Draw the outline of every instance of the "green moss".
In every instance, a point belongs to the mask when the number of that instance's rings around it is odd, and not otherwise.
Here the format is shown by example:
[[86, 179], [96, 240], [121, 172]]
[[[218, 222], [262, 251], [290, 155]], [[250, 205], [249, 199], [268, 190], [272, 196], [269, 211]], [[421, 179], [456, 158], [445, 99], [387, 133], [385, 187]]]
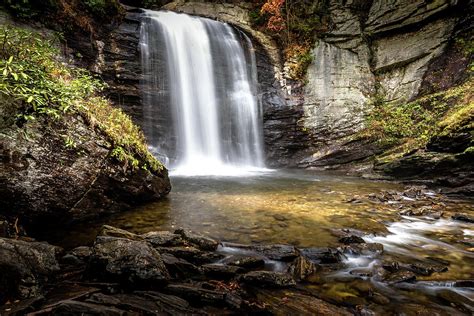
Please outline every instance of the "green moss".
[[[2, 26], [0, 30], [0, 60], [0, 91], [8, 98], [15, 100], [12, 104], [21, 105], [16, 110], [17, 120], [20, 125], [26, 121], [42, 116], [52, 120], [63, 119], [65, 113], [77, 113], [85, 117], [91, 126], [95, 127], [104, 133], [112, 145], [111, 156], [133, 168], [142, 168], [154, 171], [162, 170], [163, 166], [148, 151], [144, 136], [140, 130], [125, 113], [118, 109], [113, 107], [109, 101], [98, 95], [104, 86], [101, 82], [95, 79], [85, 70], [69, 67], [60, 60], [57, 39], [14, 27]], [[72, 149], [74, 145], [70, 138], [65, 138], [65, 146]]]
[[448, 135], [459, 130], [460, 128], [468, 130], [474, 129], [474, 102], [470, 102], [466, 105], [461, 105], [455, 107], [447, 113], [443, 119], [437, 124], [440, 129], [439, 135]]
[[[156, 171], [162, 170], [163, 166], [158, 160], [151, 155], [147, 148], [145, 138], [138, 126], [133, 123], [130, 117], [121, 110], [112, 106], [109, 101], [101, 97], [92, 97], [76, 105], [76, 107], [86, 118], [90, 125], [97, 127], [105, 133], [113, 145], [112, 156], [118, 160], [127, 164], [135, 168], [139, 167]], [[144, 162], [140, 166], [140, 161]]]
[[447, 135], [461, 131], [471, 131], [474, 127], [474, 104], [472, 100], [472, 93], [474, 86], [474, 81], [471, 79], [462, 85], [430, 95], [422, 97], [414, 101], [403, 104], [397, 104], [384, 101], [383, 93], [379, 93], [372, 98], [373, 109], [367, 118], [366, 128], [358, 134], [356, 138], [368, 138], [378, 143], [382, 147], [387, 148], [376, 160], [383, 163], [395, 160], [418, 149], [423, 149], [433, 137]]

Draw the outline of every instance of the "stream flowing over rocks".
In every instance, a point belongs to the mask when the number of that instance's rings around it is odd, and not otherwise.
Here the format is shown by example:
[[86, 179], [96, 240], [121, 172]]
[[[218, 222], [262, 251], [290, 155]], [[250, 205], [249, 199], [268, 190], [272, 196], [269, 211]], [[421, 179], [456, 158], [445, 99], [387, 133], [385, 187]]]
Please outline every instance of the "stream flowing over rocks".
[[367, 202], [397, 209], [399, 216], [397, 220], [385, 223], [385, 231], [372, 232], [349, 228], [332, 228], [331, 233], [338, 241], [330, 246], [310, 247], [265, 243], [244, 244], [220, 241], [180, 227], [172, 231], [153, 231], [139, 234], [104, 224], [92, 243], [65, 249], [26, 237], [20, 228], [7, 222], [2, 222], [8, 233], [0, 236], [0, 306], [1, 315], [44, 315], [82, 314], [105, 315], [246, 314], [283, 315], [295, 314], [328, 315], [471, 315], [474, 311], [474, 282], [470, 268], [474, 259], [473, 226], [474, 218], [468, 213], [461, 213], [446, 207], [450, 201], [441, 195], [421, 187], [411, 186], [402, 191], [386, 190], [352, 197], [343, 202], [349, 205], [362, 205]]

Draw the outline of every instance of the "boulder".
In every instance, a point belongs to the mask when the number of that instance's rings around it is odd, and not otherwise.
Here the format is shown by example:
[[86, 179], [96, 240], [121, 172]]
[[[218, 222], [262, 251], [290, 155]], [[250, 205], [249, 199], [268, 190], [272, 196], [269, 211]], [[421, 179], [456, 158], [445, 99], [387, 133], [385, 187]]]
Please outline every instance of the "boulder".
[[387, 275], [384, 279], [384, 281], [388, 283], [393, 285], [394, 284], [404, 282], [412, 282], [416, 280], [416, 276], [414, 272], [403, 270], [401, 270], [394, 273]]
[[365, 243], [364, 239], [358, 236], [352, 235], [351, 236], [343, 237], [339, 239], [339, 243], [340, 242], [344, 244], [364, 243]]
[[206, 251], [212, 251], [216, 250], [219, 244], [218, 242], [210, 238], [188, 231], [186, 231], [182, 229], [178, 229], [173, 233], [180, 235], [183, 239], [196, 246], [200, 249]]
[[342, 253], [354, 255], [371, 255], [373, 256], [382, 254], [384, 249], [382, 244], [378, 243], [353, 243], [351, 244], [342, 246], [338, 248]]
[[318, 266], [304, 257], [303, 256], [299, 256], [290, 264], [287, 271], [293, 276], [295, 280], [299, 281], [304, 280], [308, 277], [313, 274], [318, 270]]
[[322, 264], [331, 264], [340, 263], [344, 257], [344, 256], [339, 250], [335, 249], [322, 247], [323, 248], [303, 248], [299, 250], [302, 256], [315, 263]]
[[[21, 128], [15, 125], [0, 129], [1, 133], [8, 136], [0, 138], [0, 207], [3, 215], [21, 218], [24, 224], [38, 225], [42, 223], [55, 224], [95, 217], [125, 210], [135, 205], [156, 200], [166, 195], [171, 190], [166, 168], [154, 173], [143, 169], [135, 169], [117, 162], [110, 154], [113, 148], [105, 135], [88, 124], [84, 118], [77, 114], [69, 114], [58, 120], [40, 118], [28, 122]], [[66, 135], [76, 144], [74, 148], [66, 146], [65, 140]], [[3, 103], [0, 97], [0, 107], [9, 105]]]
[[245, 271], [241, 267], [229, 265], [219, 264], [205, 264], [201, 266], [201, 268], [205, 275], [211, 278], [216, 279], [221, 279], [225, 280], [233, 278], [238, 274], [243, 272]]
[[275, 272], [267, 271], [251, 271], [241, 276], [239, 279], [242, 283], [259, 287], [280, 288], [291, 287], [296, 285], [296, 283], [292, 276], [286, 273]]
[[0, 305], [9, 299], [25, 299], [39, 296], [42, 292], [44, 285], [60, 270], [56, 257], [60, 253], [60, 248], [41, 242], [25, 242], [27, 241], [0, 238]]
[[227, 257], [220, 261], [222, 263], [228, 265], [236, 266], [247, 269], [255, 269], [263, 267], [265, 263], [264, 259], [260, 256], [255, 256], [239, 254], [235, 254], [237, 255], [232, 255], [228, 257]]
[[459, 221], [470, 223], [474, 223], [474, 217], [466, 214], [457, 213], [452, 216], [452, 219]]
[[97, 236], [104, 236], [113, 237], [124, 238], [132, 240], [139, 240], [143, 239], [140, 236], [125, 230], [111, 226], [107, 225], [103, 225]]
[[214, 305], [225, 304], [225, 299], [226, 293], [222, 291], [211, 290], [200, 287], [198, 284], [171, 284], [166, 287], [166, 291], [174, 295], [185, 298], [185, 299], [198, 304], [209, 303]]
[[471, 299], [455, 291], [448, 289], [444, 289], [437, 292], [437, 296], [443, 300], [447, 302], [452, 306], [454, 306], [466, 313], [470, 313], [470, 314], [474, 313], [474, 307], [473, 303]]
[[81, 246], [73, 249], [61, 258], [61, 263], [73, 265], [83, 265], [88, 262], [89, 259], [92, 252], [90, 248], [85, 246]]
[[164, 286], [170, 278], [169, 273], [158, 251], [145, 242], [141, 241], [137, 241], [114, 237], [103, 237], [99, 236], [95, 241], [87, 270], [89, 275], [99, 279], [115, 280], [134, 287], [155, 285], [153, 286]]
[[161, 256], [164, 263], [171, 276], [175, 278], [185, 278], [197, 275], [201, 273], [198, 267], [185, 260], [180, 258], [176, 258], [176, 257], [168, 253], [162, 253]]
[[223, 258], [224, 256], [221, 254], [213, 252], [205, 252], [191, 246], [181, 246], [179, 247], [155, 247], [160, 253], [164, 253], [173, 255], [174, 257], [183, 259], [197, 265], [214, 262]]
[[180, 235], [176, 234], [166, 231], [159, 231], [157, 232], [151, 232], [141, 235], [142, 239], [143, 238], [154, 246], [154, 247], [183, 246], [185, 245], [185, 242]]
[[338, 315], [345, 316], [354, 315], [343, 308], [334, 305], [326, 302], [313, 296], [307, 295], [289, 290], [266, 290], [259, 289], [256, 293], [258, 301], [263, 304], [268, 312], [275, 315], [307, 315], [330, 316]]

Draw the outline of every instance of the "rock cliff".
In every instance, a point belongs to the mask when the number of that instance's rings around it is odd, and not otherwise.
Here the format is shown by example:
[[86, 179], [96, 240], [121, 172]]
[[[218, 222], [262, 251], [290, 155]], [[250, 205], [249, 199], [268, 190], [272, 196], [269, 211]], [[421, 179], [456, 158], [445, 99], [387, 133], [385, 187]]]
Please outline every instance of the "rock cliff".
[[[471, 7], [468, 1], [435, 1], [431, 2], [399, 0], [387, 1], [352, 1], [328, 0], [326, 4], [329, 28], [318, 33], [312, 53], [313, 60], [308, 69], [305, 84], [293, 81], [287, 76], [281, 49], [273, 39], [253, 26], [249, 13], [252, 8], [251, 3], [227, 1], [175, 1], [154, 9], [167, 9], [207, 17], [229, 23], [241, 29], [251, 37], [256, 49], [260, 97], [264, 113], [264, 133], [268, 166], [331, 168], [353, 169], [349, 164], [362, 161], [367, 163], [360, 171], [370, 168], [372, 158], [386, 149], [369, 140], [355, 141], [353, 137], [366, 127], [367, 116], [373, 109], [374, 98], [383, 98], [385, 103], [402, 104], [423, 95], [456, 85], [466, 78], [465, 71], [470, 59], [450, 53], [460, 33], [467, 33], [472, 20]], [[140, 9], [128, 7], [122, 23], [116, 26], [106, 26], [99, 41], [90, 45], [88, 38], [72, 38], [70, 46], [85, 56], [95, 53], [93, 58], [84, 58], [90, 68], [100, 73], [110, 84], [109, 96], [130, 113], [139, 124], [143, 124], [140, 102], [140, 77], [138, 37], [140, 22]], [[446, 69], [449, 73], [449, 78], [439, 79], [438, 73]]]

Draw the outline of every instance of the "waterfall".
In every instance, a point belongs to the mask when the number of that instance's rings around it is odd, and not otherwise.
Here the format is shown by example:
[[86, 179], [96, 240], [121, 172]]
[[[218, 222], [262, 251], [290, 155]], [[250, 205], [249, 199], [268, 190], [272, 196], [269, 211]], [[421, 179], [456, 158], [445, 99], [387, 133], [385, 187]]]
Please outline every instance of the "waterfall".
[[141, 83], [144, 107], [144, 131], [153, 151], [173, 169], [175, 174], [220, 174], [233, 173], [263, 167], [262, 112], [257, 97], [256, 63], [252, 43], [244, 33], [227, 24], [203, 18], [163, 11], [145, 11], [141, 25], [140, 40], [141, 60], [143, 76]]

